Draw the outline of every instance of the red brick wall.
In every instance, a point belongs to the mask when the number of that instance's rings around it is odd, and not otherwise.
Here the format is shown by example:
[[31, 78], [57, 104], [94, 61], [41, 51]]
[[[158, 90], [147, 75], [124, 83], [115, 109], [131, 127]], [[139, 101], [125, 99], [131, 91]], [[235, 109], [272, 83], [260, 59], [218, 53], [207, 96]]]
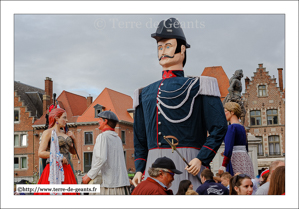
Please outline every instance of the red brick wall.
[[[119, 127], [120, 128], [116, 128], [116, 132], [117, 132], [120, 138], [121, 138], [121, 131], [125, 131], [125, 144], [123, 144], [124, 151], [126, 151], [126, 160], [127, 170], [130, 169], [133, 171], [135, 171], [134, 158], [134, 148], [133, 135], [134, 137], [133, 130], [133, 126], [128, 125], [124, 124], [120, 124]], [[133, 158], [132, 156], [133, 154]]]
[[[17, 134], [21, 132], [25, 134], [26, 132], [27, 136], [27, 146], [21, 147], [15, 147], [14, 150], [14, 155], [23, 155], [27, 156], [27, 169], [21, 169], [23, 170], [15, 169], [14, 172], [14, 177], [28, 177], [33, 176], [33, 172], [34, 164], [33, 160], [34, 152], [34, 146], [36, 146], [36, 144], [34, 144], [33, 137], [33, 132], [32, 123], [33, 117], [30, 117], [30, 113], [26, 112], [26, 108], [19, 99], [19, 98], [15, 92], [14, 101], [14, 107], [19, 109], [19, 117], [19, 123], [14, 123], [14, 133]], [[14, 144], [14, 138], [11, 143]]]
[[[281, 156], [285, 151], [285, 102], [282, 96], [282, 92], [277, 84], [276, 79], [271, 77], [261, 63], [251, 79], [244, 95], [243, 94], [245, 109], [246, 109], [245, 126], [250, 128], [249, 132], [253, 135], [263, 137], [263, 141], [264, 155], [269, 154], [268, 137], [272, 135], [278, 135], [280, 139]], [[261, 112], [262, 126], [250, 126], [250, 110], [260, 110]], [[269, 109], [278, 109], [278, 125], [267, 125], [267, 118], [266, 111]], [[267, 94], [265, 97], [258, 97], [258, 85], [265, 85]]]

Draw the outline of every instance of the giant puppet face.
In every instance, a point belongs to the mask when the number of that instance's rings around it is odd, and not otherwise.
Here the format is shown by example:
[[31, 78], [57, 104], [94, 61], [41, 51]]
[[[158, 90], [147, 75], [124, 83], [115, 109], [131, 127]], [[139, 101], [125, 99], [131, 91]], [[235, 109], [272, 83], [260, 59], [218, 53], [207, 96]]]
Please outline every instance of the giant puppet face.
[[175, 39], [162, 39], [157, 43], [158, 47], [158, 53], [159, 63], [163, 68], [163, 70], [182, 70], [183, 68], [184, 53], [186, 49], [187, 48], [183, 45], [181, 46], [181, 50], [179, 53], [175, 53], [177, 46], [177, 40]]

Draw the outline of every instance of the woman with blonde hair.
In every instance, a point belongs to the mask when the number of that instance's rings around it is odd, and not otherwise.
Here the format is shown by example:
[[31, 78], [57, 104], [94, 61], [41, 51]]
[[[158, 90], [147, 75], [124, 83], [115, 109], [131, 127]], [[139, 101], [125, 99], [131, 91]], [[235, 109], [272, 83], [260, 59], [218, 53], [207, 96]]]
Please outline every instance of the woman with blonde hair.
[[[49, 115], [49, 129], [45, 130], [42, 135], [42, 139], [39, 147], [38, 154], [39, 158], [47, 159], [47, 164], [43, 171], [39, 180], [37, 184], [77, 184], [73, 171], [70, 164], [71, 161], [69, 153], [76, 154], [76, 152], [73, 145], [76, 144], [76, 140], [71, 130], [66, 133], [60, 129], [65, 127], [67, 121], [67, 114], [65, 110], [61, 108], [52, 109]], [[49, 193], [35, 193], [35, 195], [46, 195], [51, 194]], [[77, 193], [64, 193], [62, 194], [72, 195]], [[58, 193], [50, 193], [52, 194], [56, 194]]]
[[254, 180], [254, 171], [252, 162], [250, 157], [248, 154], [248, 145], [246, 132], [244, 126], [240, 122], [240, 117], [242, 113], [241, 108], [239, 104], [234, 102], [227, 102], [224, 106], [225, 115], [227, 120], [230, 124], [227, 131], [224, 141], [225, 145], [225, 149], [223, 155], [224, 157], [222, 165], [219, 169], [217, 173], [222, 174], [225, 170], [233, 176], [238, 172], [249, 175]]

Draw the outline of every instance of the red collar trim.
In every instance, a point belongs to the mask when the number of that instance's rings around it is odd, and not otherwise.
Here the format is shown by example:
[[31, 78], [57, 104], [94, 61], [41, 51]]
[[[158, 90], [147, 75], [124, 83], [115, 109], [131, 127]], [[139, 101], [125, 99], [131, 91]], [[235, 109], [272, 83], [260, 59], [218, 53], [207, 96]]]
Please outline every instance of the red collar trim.
[[177, 75], [174, 75], [176, 74], [172, 71], [182, 71], [180, 70], [167, 70], [163, 71], [162, 79], [170, 78], [175, 77], [177, 77]]
[[102, 133], [109, 130], [111, 131], [115, 131], [115, 129], [111, 128], [104, 128], [102, 131]]

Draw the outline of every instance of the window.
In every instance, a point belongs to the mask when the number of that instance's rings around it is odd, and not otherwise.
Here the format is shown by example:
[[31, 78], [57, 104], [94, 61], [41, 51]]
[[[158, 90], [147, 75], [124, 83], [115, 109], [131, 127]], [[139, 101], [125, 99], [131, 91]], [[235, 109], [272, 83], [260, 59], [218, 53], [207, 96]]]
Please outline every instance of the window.
[[15, 147], [20, 146], [20, 144], [19, 135], [14, 135], [14, 145]]
[[19, 119], [20, 116], [19, 115], [19, 110], [16, 110], [15, 108], [14, 113], [14, 122], [19, 122], [20, 117]]
[[84, 133], [85, 145], [92, 145], [93, 143], [93, 132], [86, 132]]
[[124, 153], [125, 165], [127, 165], [126, 160], [126, 151], [124, 151]]
[[278, 113], [276, 109], [272, 109], [274, 110], [267, 110], [267, 124], [270, 125], [278, 124]]
[[250, 124], [253, 126], [260, 126], [261, 124], [261, 111], [257, 110], [253, 110], [255, 111], [250, 111]]
[[21, 156], [19, 157], [14, 157], [14, 169], [26, 169], [27, 167], [27, 157], [25, 156]]
[[275, 136], [269, 136], [268, 140], [269, 144], [269, 155], [280, 155], [280, 143], [279, 136], [277, 135], [273, 135]]
[[24, 134], [19, 135], [21, 136], [21, 146], [27, 146], [27, 136], [28, 135]]
[[258, 154], [257, 152], [258, 156], [263, 156], [264, 155], [263, 146], [263, 140], [262, 136], [257, 136], [255, 137], [261, 140], [261, 141], [258, 145]]
[[97, 104], [94, 106], [95, 112], [95, 118], [98, 118], [98, 114], [103, 111], [104, 107], [104, 106]]
[[23, 147], [27, 146], [27, 134], [14, 134], [14, 146], [17, 147], [23, 146]]
[[125, 131], [121, 131], [121, 135], [122, 143], [125, 144]]
[[84, 152], [84, 172], [88, 172], [91, 168], [92, 158], [93, 153], [91, 152]]
[[259, 97], [263, 97], [267, 96], [266, 93], [266, 86], [264, 85], [259, 85], [258, 88], [258, 95]]
[[19, 159], [20, 158], [16, 157], [14, 159], [14, 168], [17, 169], [19, 168]]

